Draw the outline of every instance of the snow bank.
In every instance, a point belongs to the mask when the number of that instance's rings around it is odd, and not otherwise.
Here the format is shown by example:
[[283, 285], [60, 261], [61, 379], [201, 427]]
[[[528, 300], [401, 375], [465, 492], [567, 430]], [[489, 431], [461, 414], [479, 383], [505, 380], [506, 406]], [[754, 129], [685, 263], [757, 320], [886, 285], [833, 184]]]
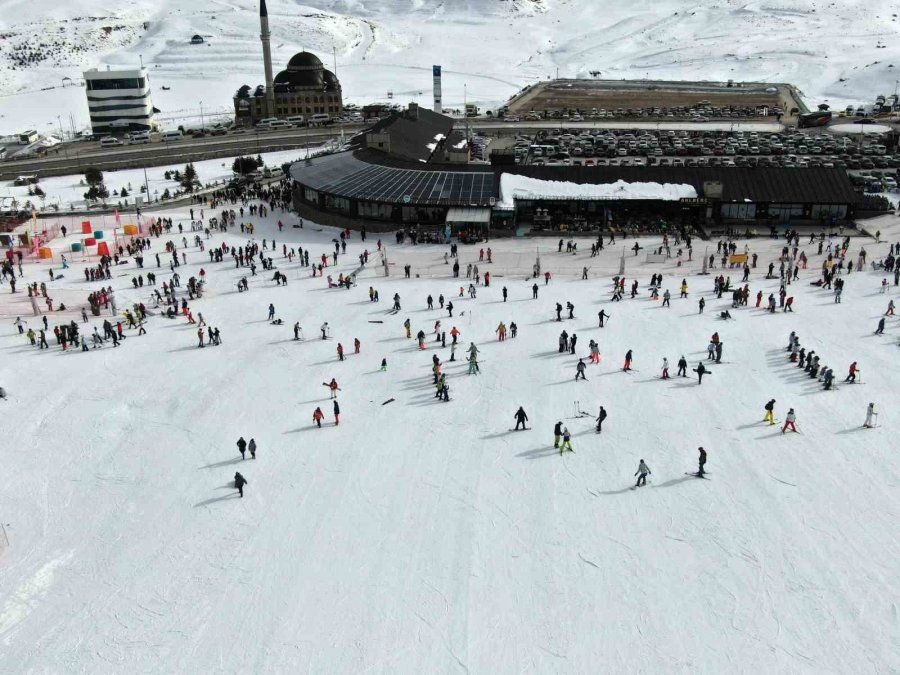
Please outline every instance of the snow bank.
[[597, 184], [581, 184], [564, 181], [549, 181], [518, 175], [504, 173], [501, 177], [500, 188], [500, 207], [513, 207], [515, 199], [539, 199], [563, 197], [579, 199], [638, 200], [653, 200], [676, 201], [682, 198], [696, 198], [698, 194], [693, 186], [686, 184], [617, 181], [613, 183]]

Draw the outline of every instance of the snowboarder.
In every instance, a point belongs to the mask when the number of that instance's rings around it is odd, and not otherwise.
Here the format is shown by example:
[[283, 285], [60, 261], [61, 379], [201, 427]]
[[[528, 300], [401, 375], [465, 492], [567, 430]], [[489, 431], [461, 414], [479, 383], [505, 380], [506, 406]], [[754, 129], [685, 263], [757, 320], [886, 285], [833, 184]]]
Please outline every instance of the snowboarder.
[[798, 432], [795, 424], [796, 420], [796, 415], [793, 408], [790, 408], [786, 416], [785, 422], [782, 429], [782, 434], [784, 434], [789, 426], [793, 432]]
[[874, 334], [879, 335], [883, 333], [885, 325], [885, 318], [883, 317], [879, 320], [877, 328]]
[[237, 442], [237, 446], [241, 455], [243, 460], [245, 457], [247, 443], [241, 436]]
[[525, 423], [528, 419], [527, 415], [521, 405], [514, 415], [514, 417], [516, 420], [516, 425], [514, 430], [519, 430], [520, 424], [524, 431], [526, 428]]
[[768, 422], [770, 425], [774, 425], [776, 423], [774, 415], [774, 405], [776, 401], [775, 399], [772, 399], [766, 403], [764, 407], [765, 411], [764, 421]]
[[677, 375], [684, 377], [687, 377], [686, 373], [687, 367], [687, 362], [683, 354], [678, 361], [678, 368]]
[[638, 487], [642, 485], [646, 485], [646, 476], [653, 474], [649, 468], [646, 464], [642, 458], [639, 463], [638, 469], [634, 475], [639, 477], [634, 487]]
[[697, 473], [698, 477], [704, 477], [704, 468], [707, 458], [707, 454], [704, 448], [702, 446], [698, 448], [699, 454], [699, 468]]
[[251, 456], [252, 459], [256, 459], [256, 451], [257, 447], [255, 441], [252, 437], [248, 445], [248, 448], [250, 452]]
[[599, 413], [596, 419], [597, 424], [596, 429], [597, 434], [602, 432], [602, 422], [607, 418], [607, 413], [602, 405], [599, 410]]
[[236, 472], [234, 478], [235, 487], [239, 492], [241, 499], [243, 496], [243, 487], [249, 482], [238, 472]]
[[875, 403], [870, 402], [867, 407], [866, 418], [863, 427], [867, 428], [871, 428], [875, 426], [873, 418], [878, 416], [875, 410]]
[[702, 377], [707, 372], [702, 362], [698, 362], [698, 367], [694, 370], [698, 375], [698, 384], [702, 384]]

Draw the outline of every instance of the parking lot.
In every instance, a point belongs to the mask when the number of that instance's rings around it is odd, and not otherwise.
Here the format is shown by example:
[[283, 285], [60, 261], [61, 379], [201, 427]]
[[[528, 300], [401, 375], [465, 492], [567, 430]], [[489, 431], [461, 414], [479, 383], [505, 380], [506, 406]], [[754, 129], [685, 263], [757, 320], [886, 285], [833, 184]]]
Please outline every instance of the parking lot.
[[767, 167], [834, 167], [847, 169], [854, 176], [866, 176], [862, 172], [871, 172], [869, 180], [860, 181], [860, 187], [870, 183], [871, 193], [897, 189], [893, 179], [884, 182], [880, 174], [900, 169], [900, 154], [889, 154], [887, 148], [876, 137], [856, 138], [819, 133], [784, 132], [780, 133], [715, 131], [599, 130], [563, 130], [539, 131], [532, 135], [518, 134], [505, 151], [513, 153], [517, 164], [534, 165], [632, 166], [637, 165], [677, 166]]
[[598, 80], [556, 80], [539, 83], [519, 94], [508, 105], [508, 115], [521, 119], [676, 119], [719, 120], [752, 119], [790, 113], [798, 106], [788, 86], [760, 84], [736, 86], [714, 83], [616, 82]]

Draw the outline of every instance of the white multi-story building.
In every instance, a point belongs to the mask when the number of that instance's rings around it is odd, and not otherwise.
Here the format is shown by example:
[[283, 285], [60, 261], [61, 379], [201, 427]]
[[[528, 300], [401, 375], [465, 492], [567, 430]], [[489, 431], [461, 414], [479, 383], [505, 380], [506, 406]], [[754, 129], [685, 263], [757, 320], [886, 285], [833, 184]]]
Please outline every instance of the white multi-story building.
[[121, 70], [110, 70], [91, 69], [83, 73], [92, 130], [94, 134], [103, 134], [150, 129], [154, 112], [151, 100], [149, 78], [145, 69]]

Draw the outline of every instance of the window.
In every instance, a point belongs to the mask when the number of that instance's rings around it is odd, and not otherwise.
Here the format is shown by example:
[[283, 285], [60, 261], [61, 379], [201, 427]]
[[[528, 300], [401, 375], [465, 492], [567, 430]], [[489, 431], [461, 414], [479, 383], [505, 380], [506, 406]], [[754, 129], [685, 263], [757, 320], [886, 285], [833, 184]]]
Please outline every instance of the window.
[[816, 219], [833, 217], [838, 218], [845, 218], [847, 210], [847, 205], [813, 205], [811, 211], [811, 217]]
[[314, 204], [318, 204], [318, 195], [317, 191], [308, 187], [304, 187], [304, 200], [310, 203]]
[[338, 211], [342, 213], [349, 213], [350, 209], [350, 202], [348, 198], [327, 194], [325, 197], [325, 207], [326, 209]]
[[111, 79], [101, 80], [87, 79], [87, 89], [90, 91], [116, 90], [123, 89], [142, 89], [145, 85], [145, 78], [124, 78], [120, 79]]
[[756, 205], [754, 204], [738, 203], [740, 204], [722, 204], [721, 211], [722, 218], [737, 219], [754, 219], [756, 215]]
[[384, 220], [390, 220], [393, 212], [393, 206], [388, 204], [381, 204], [372, 202], [360, 201], [358, 204], [358, 215], [361, 217]]
[[775, 218], [788, 219], [793, 216], [803, 216], [804, 209], [802, 204], [769, 204], [768, 211], [769, 216]]

